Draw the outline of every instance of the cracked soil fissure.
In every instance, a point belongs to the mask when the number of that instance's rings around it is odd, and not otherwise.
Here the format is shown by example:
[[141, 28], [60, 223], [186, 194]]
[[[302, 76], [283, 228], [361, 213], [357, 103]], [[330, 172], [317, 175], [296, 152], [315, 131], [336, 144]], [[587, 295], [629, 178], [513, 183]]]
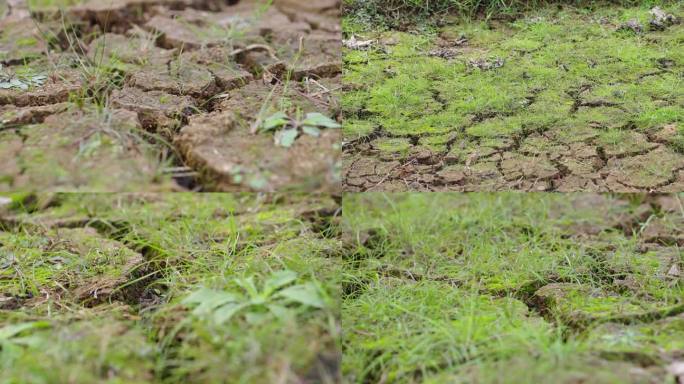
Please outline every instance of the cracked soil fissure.
[[[357, 39], [371, 42], [370, 46], [344, 48], [346, 92], [342, 103], [346, 124], [343, 148], [344, 190], [351, 192], [378, 191], [497, 191], [510, 190], [576, 192], [677, 192], [684, 188], [684, 129], [682, 125], [682, 92], [677, 85], [682, 66], [675, 37], [682, 31], [681, 6], [667, 8], [674, 16], [666, 28], [652, 28], [635, 33], [620, 30], [619, 12], [648, 15], [648, 9], [598, 8], [590, 17], [582, 16], [570, 7], [524, 15], [510, 23], [452, 24], [441, 25], [436, 34], [368, 31]], [[449, 50], [450, 55], [432, 55], [434, 50]], [[629, 52], [620, 50], [620, 46], [629, 46]]]
[[[292, 312], [298, 319], [292, 327], [286, 320], [273, 329], [263, 329], [263, 324], [244, 323], [242, 314], [219, 326], [212, 319], [199, 316], [184, 304], [183, 298], [198, 290], [214, 285], [217, 290], [231, 290], [224, 282], [240, 281], [245, 273], [269, 276], [278, 268], [302, 280], [314, 278], [293, 264], [278, 267], [269, 258], [277, 254], [280, 261], [293, 257], [320, 265], [313, 272], [321, 282], [335, 276], [335, 259], [339, 251], [337, 227], [341, 209], [336, 199], [323, 195], [271, 197], [254, 194], [186, 194], [153, 193], [143, 194], [13, 194], [14, 205], [3, 205], [0, 214], [0, 329], [9, 330], [29, 324], [42, 325], [40, 329], [26, 330], [34, 342], [8, 352], [11, 347], [4, 343], [1, 352], [13, 363], [2, 371], [2, 377], [22, 381], [28, 373], [61, 381], [77, 373], [89, 382], [118, 379], [130, 382], [219, 382], [245, 381], [269, 382], [285, 374], [292, 382], [338, 382], [339, 356], [332, 332], [322, 324], [336, 320], [335, 308], [308, 307], [306, 314]], [[186, 369], [197, 361], [196, 351], [217, 348], [211, 355], [223, 353], [229, 344], [241, 340], [254, 345], [263, 343], [263, 358], [254, 359], [254, 355], [230, 368], [231, 359], [243, 359], [244, 349], [239, 342], [236, 350], [218, 359], [200, 359], [205, 367]], [[91, 347], [98, 351], [99, 363], [91, 365], [87, 356]], [[196, 337], [195, 333], [212, 328], [212, 341]], [[285, 365], [271, 359], [276, 355], [294, 363]], [[72, 346], [82, 358], [75, 362], [70, 357]], [[216, 332], [226, 332], [224, 341], [215, 342]], [[51, 351], [41, 340], [54, 344], [60, 351]], [[97, 328], [95, 340], [85, 329]], [[41, 353], [40, 367], [34, 366], [35, 356]], [[284, 303], [286, 311], [293, 309], [292, 303]], [[134, 343], [133, 351], [127, 350], [126, 343]], [[112, 338], [105, 345], [100, 342], [104, 338]], [[261, 309], [255, 306], [251, 312], [258, 313]], [[207, 376], [207, 368], [216, 373]], [[234, 325], [240, 332], [229, 330]], [[124, 342], [120, 347], [110, 344]]]
[[[468, 372], [468, 366], [498, 361], [505, 366], [512, 364], [505, 342], [498, 351], [499, 340], [516, 334], [524, 324], [517, 323], [543, 321], [567, 348], [586, 341], [588, 350], [575, 353], [605, 364], [623, 364], [648, 371], [647, 379], [630, 370], [625, 382], [661, 382], [667, 374], [665, 367], [681, 359], [682, 345], [667, 345], [667, 339], [642, 341], [652, 349], [628, 344], [611, 345], [636, 335], [664, 336], [681, 329], [684, 306], [681, 294], [682, 198], [676, 195], [611, 195], [575, 194], [537, 197], [528, 201], [545, 208], [533, 209], [527, 204], [519, 205], [526, 195], [456, 194], [393, 194], [391, 206], [377, 194], [364, 194], [347, 204], [364, 218], [353, 220], [346, 232], [348, 278], [343, 286], [343, 300], [350, 330], [344, 354], [349, 357], [348, 377], [359, 382], [376, 382], [384, 377], [394, 377], [400, 382], [446, 380], [466, 374], [474, 381], [488, 382], [483, 372]], [[453, 329], [453, 337], [462, 336], [460, 325], [472, 316], [473, 321], [485, 322], [494, 327], [513, 322], [507, 333], [499, 333], [482, 324], [482, 338], [466, 339], [462, 348], [444, 349], [438, 339], [431, 340], [437, 353], [423, 347], [423, 339]], [[527, 242], [540, 241], [546, 236], [557, 236], [573, 243], [574, 251], [558, 264], [553, 261], [558, 241], [551, 237], [543, 252], [544, 263], [536, 266], [528, 265], [514, 253], [529, 251]], [[439, 312], [430, 308], [453, 296], [457, 304], [460, 297], [477, 297], [481, 306], [490, 300], [505, 308], [505, 301], [511, 300], [525, 307], [519, 318], [473, 305], [455, 309], [448, 303]], [[559, 382], [570, 383], [578, 377], [601, 377], [604, 367], [592, 372], [591, 364], [584, 363], [567, 371], [558, 367]], [[525, 336], [524, 346], [513, 336], [516, 353], [531, 353], [529, 369], [542, 369], [544, 353], [527, 344], [530, 339]], [[494, 255], [467, 249], [479, 244], [478, 237], [502, 235], [502, 244], [516, 238], [516, 233], [524, 233], [513, 245], [484, 247]], [[435, 217], [420, 211], [435, 203], [446, 213]], [[542, 221], [559, 219], [555, 224], [517, 219], [517, 215], [536, 217]], [[482, 201], [498, 206], [493, 211], [505, 210], [501, 215], [491, 214]], [[396, 307], [395, 324], [385, 323], [391, 309]], [[425, 353], [421, 360], [405, 360], [414, 353]], [[471, 266], [483, 258], [481, 266], [492, 270], [479, 270]], [[487, 265], [498, 258], [510, 260], [500, 265]], [[425, 294], [434, 289], [442, 300]], [[368, 369], [361, 371], [357, 361], [364, 361]], [[500, 229], [491, 219], [506, 221]], [[580, 266], [580, 253], [585, 255], [587, 263]], [[458, 220], [464, 220], [468, 225], [459, 228]], [[406, 343], [392, 337], [408, 338]], [[392, 297], [380, 302], [384, 294]], [[418, 232], [407, 236], [404, 231]], [[383, 343], [374, 343], [380, 336]]]
[[[279, 190], [333, 191], [339, 183], [339, 136], [335, 129], [323, 130], [321, 137], [299, 136], [290, 149], [276, 146], [271, 133], [251, 133], [251, 127], [277, 111], [294, 117], [314, 112], [336, 119], [339, 113], [337, 97], [341, 70], [339, 22], [339, 1], [321, 0], [303, 4], [286, 0], [277, 1], [266, 9], [259, 1], [195, 0], [112, 0], [87, 2], [64, 9], [32, 9], [33, 19], [15, 12], [1, 20], [0, 60], [7, 75], [28, 83], [35, 73], [49, 73], [45, 82], [24, 89], [0, 89], [1, 159], [13, 160], [0, 170], [0, 189], [17, 190], [25, 189], [113, 191], [190, 189], [210, 191]], [[56, 121], [91, 118], [96, 127], [55, 134], [59, 145], [43, 148], [47, 143], [31, 142], [43, 125], [52, 130]], [[108, 181], [85, 173], [81, 166], [111, 173], [119, 176]], [[127, 118], [123, 132], [115, 116], [121, 110], [136, 114], [134, 121]], [[41, 148], [49, 156], [60, 151], [62, 160], [51, 163], [39, 158]], [[105, 104], [105, 108], [82, 103], [81, 97]], [[122, 136], [139, 135], [133, 142], [121, 141]], [[64, 177], [61, 173], [83, 173], [82, 177]], [[52, 176], [40, 182], [38, 173]]]

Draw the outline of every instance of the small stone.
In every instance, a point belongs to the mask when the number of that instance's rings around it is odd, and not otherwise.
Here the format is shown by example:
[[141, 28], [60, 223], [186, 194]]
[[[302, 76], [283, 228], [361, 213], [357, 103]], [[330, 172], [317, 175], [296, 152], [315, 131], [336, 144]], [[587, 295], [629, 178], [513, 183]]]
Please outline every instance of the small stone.
[[478, 68], [484, 71], [501, 68], [505, 65], [505, 60], [501, 58], [498, 58], [490, 60], [486, 59], [472, 60], [468, 60], [468, 66], [474, 68]]
[[650, 25], [653, 30], [663, 30], [670, 26], [676, 24], [679, 20], [673, 15], [667, 13], [660, 8], [656, 6], [650, 12], [653, 18], [650, 22]]
[[346, 39], [342, 41], [343, 45], [347, 48], [354, 50], [366, 50], [370, 48], [374, 42], [374, 40], [358, 40], [353, 34], [350, 39]]
[[636, 19], [631, 19], [619, 27], [618, 30], [630, 30], [634, 32], [635, 33], [642, 33], [643, 31], [643, 25]]

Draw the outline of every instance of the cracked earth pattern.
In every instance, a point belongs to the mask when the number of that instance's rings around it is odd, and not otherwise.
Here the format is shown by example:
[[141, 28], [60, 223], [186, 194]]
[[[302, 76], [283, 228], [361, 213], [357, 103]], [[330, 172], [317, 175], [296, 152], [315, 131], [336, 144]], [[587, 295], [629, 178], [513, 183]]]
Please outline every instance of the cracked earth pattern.
[[[659, 31], [648, 27], [648, 9], [610, 7], [583, 14], [571, 9], [546, 9], [511, 22], [476, 22], [446, 25], [436, 33], [360, 32], [357, 41], [372, 41], [369, 47], [343, 49], [345, 64], [343, 106], [345, 125], [343, 151], [344, 189], [351, 192], [372, 191], [522, 191], [673, 192], [684, 190], [684, 93], [682, 85], [684, 61], [680, 44], [684, 27], [680, 22]], [[644, 28], [637, 32], [622, 27], [629, 18]], [[681, 20], [682, 4], [667, 9]]]
[[373, 383], [383, 381], [402, 383], [518, 383], [544, 381], [551, 376], [556, 383], [681, 383], [684, 354], [684, 313], [683, 286], [684, 205], [681, 195], [609, 194], [390, 194], [369, 193], [352, 195], [344, 200], [346, 223], [344, 234], [348, 246], [342, 317], [345, 331], [343, 371], [348, 382]]
[[290, 149], [275, 145], [273, 134], [254, 134], [252, 126], [277, 111], [297, 116], [316, 111], [338, 119], [341, 64], [340, 51], [339, 0], [317, 0], [313, 1], [277, 0], [267, 7], [260, 1], [215, 0], [93, 0], [66, 7], [44, 7], [28, 10], [23, 1], [12, 0], [0, 21], [0, 76], [22, 80], [29, 86], [0, 89], [0, 190], [99, 191], [136, 191], [199, 190], [209, 191], [282, 190], [327, 191], [339, 188], [340, 133], [335, 129], [324, 130], [319, 137], [301, 136]]
[[[0, 383], [30, 382], [223, 383], [243, 382], [338, 383], [340, 354], [333, 328], [321, 325], [338, 321], [336, 305], [338, 270], [337, 255], [342, 251], [336, 228], [339, 218], [339, 201], [324, 195], [288, 195], [286, 199], [253, 194], [138, 193], [134, 194], [16, 194], [10, 203], [0, 204], [0, 328], [2, 332]], [[231, 290], [225, 283], [251, 274], [259, 288], [267, 277], [283, 269], [296, 273], [300, 282], [322, 281], [321, 288], [331, 295], [330, 305], [298, 309], [294, 319], [271, 318], [255, 323], [239, 314], [219, 326], [183, 307], [180, 300], [202, 287]]]

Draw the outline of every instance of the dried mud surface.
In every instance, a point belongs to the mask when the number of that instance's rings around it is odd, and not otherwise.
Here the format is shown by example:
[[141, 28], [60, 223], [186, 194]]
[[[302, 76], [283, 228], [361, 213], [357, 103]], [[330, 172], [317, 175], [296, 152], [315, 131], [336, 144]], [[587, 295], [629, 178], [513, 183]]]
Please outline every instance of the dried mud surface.
[[343, 287], [344, 371], [348, 382], [369, 383], [383, 381], [402, 383], [512, 383], [544, 381], [551, 376], [556, 383], [680, 383], [684, 376], [680, 368], [684, 360], [684, 271], [684, 203], [681, 195], [651, 195], [575, 194], [535, 196], [527, 194], [395, 194], [391, 197], [372, 192], [344, 199], [345, 215], [350, 215], [344, 230], [348, 276]]
[[[260, 1], [207, 0], [77, 0], [75, 5], [35, 7], [29, 11], [24, 2], [15, 0], [0, 22], [0, 65], [0, 82], [18, 80], [22, 85], [0, 89], [0, 190], [107, 191], [203, 190], [208, 191], [284, 190], [329, 191], [339, 188], [341, 141], [339, 129], [328, 129], [319, 137], [301, 135], [290, 148], [276, 146], [273, 133], [254, 133], [254, 126], [277, 111], [295, 117], [316, 111], [336, 120], [339, 116], [338, 92], [341, 86], [341, 37], [339, 24], [340, 0], [320, 0], [305, 2], [279, 0], [267, 7]], [[40, 151], [45, 157], [33, 156]]]
[[[227, 383], [240, 382], [339, 383], [340, 354], [337, 345], [339, 321], [338, 298], [340, 241], [338, 227], [340, 202], [326, 195], [313, 195], [263, 198], [253, 193], [216, 194], [170, 193], [128, 194], [16, 194], [2, 196], [0, 209], [0, 383], [26, 382]], [[242, 300], [242, 307], [229, 317], [217, 317], [227, 297]], [[196, 308], [196, 300], [207, 300], [204, 311]]]
[[368, 32], [350, 27], [346, 39], [343, 107], [345, 120], [343, 155], [343, 182], [345, 191], [522, 191], [675, 192], [684, 190], [684, 93], [681, 86], [684, 63], [681, 56], [682, 6], [673, 4], [666, 11], [675, 19], [666, 26], [654, 26], [648, 8], [600, 7], [588, 13], [572, 9], [544, 9], [511, 22], [450, 22], [433, 34], [424, 31], [404, 32]]

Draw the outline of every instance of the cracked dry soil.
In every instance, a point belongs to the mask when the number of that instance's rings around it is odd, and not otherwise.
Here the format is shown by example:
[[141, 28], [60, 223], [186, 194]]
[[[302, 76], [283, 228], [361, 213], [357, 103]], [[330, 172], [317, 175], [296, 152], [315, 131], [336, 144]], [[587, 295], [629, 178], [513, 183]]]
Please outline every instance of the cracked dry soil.
[[343, 327], [346, 331], [343, 343], [343, 373], [349, 382], [367, 383], [386, 382], [409, 383], [520, 383], [552, 381], [556, 383], [677, 383], [683, 380], [679, 368], [684, 360], [684, 251], [684, 203], [681, 195], [505, 194], [392, 194], [358, 194], [344, 200], [345, 219], [344, 240], [347, 248], [342, 310]]
[[[165, 193], [135, 194], [14, 194], [13, 203], [0, 206], [0, 383], [100, 382], [153, 383], [228, 383], [243, 382], [332, 383], [339, 382], [340, 353], [337, 345], [339, 314], [337, 310], [340, 242], [338, 228], [340, 205], [332, 197], [290, 194], [287, 198], [258, 196], [254, 193], [215, 194]], [[243, 297], [247, 281], [260, 291], [271, 288], [270, 297], [217, 323], [210, 312], [194, 310], [185, 299], [199, 290], [210, 288], [229, 297]], [[289, 287], [316, 287], [319, 302], [308, 305], [273, 294]], [[273, 277], [285, 274], [293, 277], [275, 287]], [[201, 297], [211, 301], [213, 296], [206, 292]], [[271, 313], [265, 305], [278, 304]]]
[[[570, 7], [542, 9], [513, 21], [479, 21], [448, 23], [433, 34], [422, 32], [359, 32], [354, 38], [366, 45], [343, 48], [345, 64], [343, 106], [345, 121], [343, 152], [343, 182], [345, 191], [522, 191], [673, 192], [684, 190], [684, 101], [682, 45], [682, 4], [676, 2], [666, 9], [671, 25], [655, 25], [647, 8], [598, 7], [587, 13]], [[624, 24], [640, 27], [632, 31]]]
[[283, 112], [294, 117], [317, 111], [336, 120], [339, 113], [338, 94], [341, 74], [339, 0], [308, 1], [278, 0], [267, 8], [262, 1], [212, 0], [99, 0], [67, 2], [70, 6], [26, 8], [25, 2], [13, 0], [0, 23], [0, 85], [15, 79], [27, 85], [0, 89], [0, 190], [95, 191], [157, 191], [189, 189], [211, 191], [283, 190], [330, 191], [339, 187], [340, 132], [332, 129], [323, 130], [319, 137], [303, 135], [289, 149], [274, 145], [273, 133], [253, 134], [251, 127], [275, 112]]

